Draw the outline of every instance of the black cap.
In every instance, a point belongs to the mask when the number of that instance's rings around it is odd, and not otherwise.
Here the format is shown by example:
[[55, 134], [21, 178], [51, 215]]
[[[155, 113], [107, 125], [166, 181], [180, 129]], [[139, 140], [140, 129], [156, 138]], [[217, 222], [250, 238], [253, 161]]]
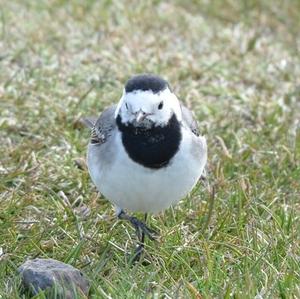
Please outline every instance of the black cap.
[[127, 93], [139, 90], [145, 91], [149, 90], [153, 92], [154, 93], [160, 93], [158, 92], [165, 90], [168, 86], [169, 88], [168, 82], [162, 78], [158, 76], [150, 74], [141, 74], [135, 76], [128, 80], [125, 86], [125, 90]]

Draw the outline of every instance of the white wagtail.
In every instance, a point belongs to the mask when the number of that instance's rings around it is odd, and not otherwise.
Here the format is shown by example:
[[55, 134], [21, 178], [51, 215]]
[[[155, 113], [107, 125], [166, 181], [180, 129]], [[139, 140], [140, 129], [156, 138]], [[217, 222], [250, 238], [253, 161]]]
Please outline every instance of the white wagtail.
[[155, 75], [142, 74], [132, 77], [126, 84], [119, 103], [106, 109], [95, 122], [85, 119], [92, 129], [92, 134], [88, 149], [87, 159], [88, 169], [93, 182], [105, 197], [115, 205], [118, 218], [130, 221], [136, 230], [140, 244], [136, 250], [137, 257], [143, 251], [145, 234], [151, 239], [154, 239], [156, 232], [135, 217], [127, 215], [124, 210], [144, 212], [146, 221], [147, 213], [157, 213], [171, 206], [187, 195], [193, 188], [203, 172], [207, 158], [207, 152], [206, 139], [199, 134], [197, 123], [191, 111], [181, 104], [176, 96], [171, 90], [167, 81]]

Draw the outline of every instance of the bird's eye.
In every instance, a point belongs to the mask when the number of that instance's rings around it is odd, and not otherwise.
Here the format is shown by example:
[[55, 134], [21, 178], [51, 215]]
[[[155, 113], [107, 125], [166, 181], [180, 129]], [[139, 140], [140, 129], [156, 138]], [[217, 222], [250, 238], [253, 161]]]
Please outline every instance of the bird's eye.
[[129, 104], [125, 103], [125, 106], [128, 111], [128, 105]]
[[163, 101], [161, 101], [158, 106], [158, 108], [160, 111], [163, 107]]

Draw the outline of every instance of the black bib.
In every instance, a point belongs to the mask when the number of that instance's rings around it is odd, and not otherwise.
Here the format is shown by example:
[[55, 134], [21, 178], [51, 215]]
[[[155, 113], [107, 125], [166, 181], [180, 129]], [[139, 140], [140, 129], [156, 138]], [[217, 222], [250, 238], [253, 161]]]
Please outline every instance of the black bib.
[[181, 127], [179, 122], [177, 119], [175, 114], [173, 114], [168, 123], [164, 127], [154, 125], [150, 128], [136, 127], [131, 124], [123, 124], [120, 115], [117, 116], [116, 122], [122, 136], [122, 142], [129, 157], [134, 161], [148, 168], [157, 169], [167, 166], [171, 159], [177, 152], [179, 148], [182, 136], [181, 135]]

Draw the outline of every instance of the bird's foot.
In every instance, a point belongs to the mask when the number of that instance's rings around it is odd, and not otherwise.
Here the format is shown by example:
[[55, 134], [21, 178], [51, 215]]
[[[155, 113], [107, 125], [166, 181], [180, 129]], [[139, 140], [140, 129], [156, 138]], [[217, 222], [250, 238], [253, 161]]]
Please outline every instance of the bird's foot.
[[122, 210], [118, 215], [119, 220], [120, 219], [129, 221], [132, 225], [135, 228], [138, 239], [143, 243], [144, 241], [144, 235], [148, 237], [150, 240], [154, 240], [158, 237], [158, 233], [154, 230], [148, 227], [146, 224], [135, 217], [134, 216], [130, 216], [127, 214]]
[[139, 262], [144, 266], [147, 266], [151, 264], [151, 261], [149, 259], [145, 259], [145, 251], [144, 244], [139, 244], [136, 248], [134, 252], [130, 258], [130, 264], [133, 265]]
[[131, 216], [129, 221], [133, 226], [135, 229], [139, 240], [142, 240], [143, 238], [143, 234], [149, 238], [150, 240], [154, 240], [157, 238], [158, 234], [156, 231], [148, 227], [146, 224], [135, 217]]
[[133, 264], [140, 261], [142, 256], [144, 252], [144, 244], [139, 244], [136, 248], [132, 257], [131, 258], [131, 263]]

